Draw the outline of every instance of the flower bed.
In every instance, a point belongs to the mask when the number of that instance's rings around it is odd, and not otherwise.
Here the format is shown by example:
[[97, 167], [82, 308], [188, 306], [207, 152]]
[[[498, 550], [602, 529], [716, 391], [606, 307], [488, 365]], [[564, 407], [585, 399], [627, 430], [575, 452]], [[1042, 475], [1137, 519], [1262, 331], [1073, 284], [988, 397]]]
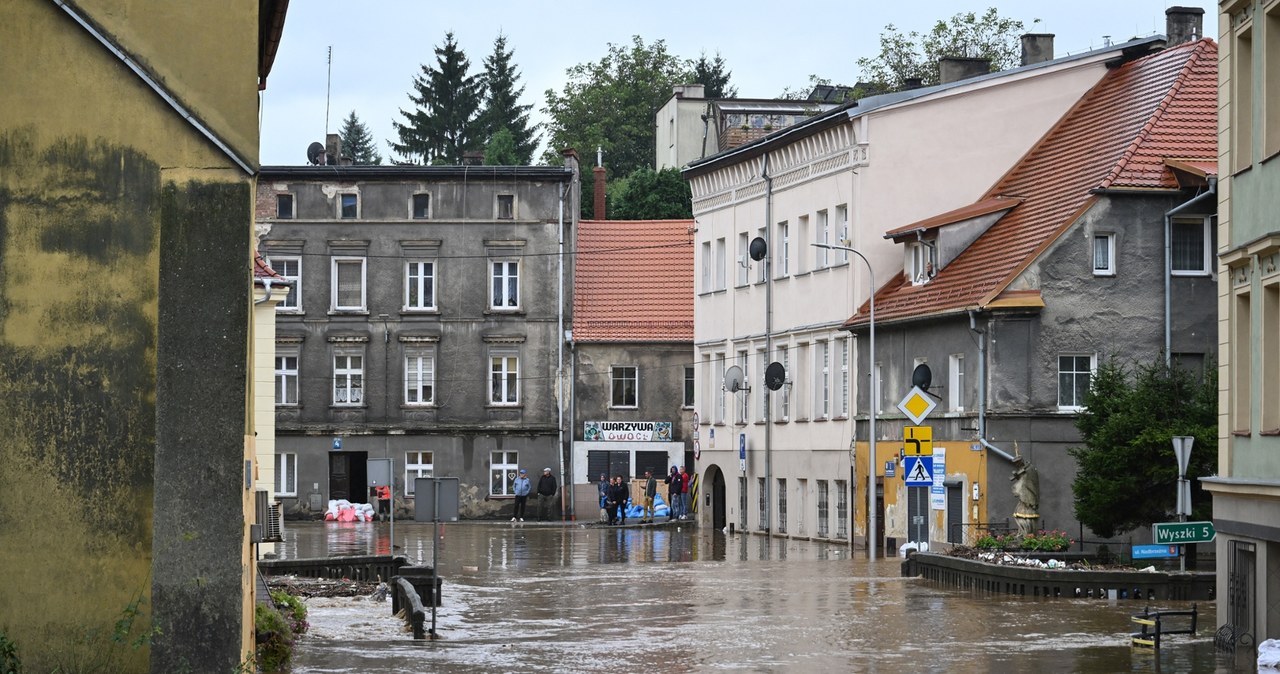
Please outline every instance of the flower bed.
[[1023, 535], [1018, 532], [1013, 532], [1002, 534], [985, 533], [976, 540], [974, 547], [980, 550], [991, 551], [1062, 552], [1068, 550], [1076, 542], [1063, 531], [1057, 530], [1040, 530], [1039, 532]]

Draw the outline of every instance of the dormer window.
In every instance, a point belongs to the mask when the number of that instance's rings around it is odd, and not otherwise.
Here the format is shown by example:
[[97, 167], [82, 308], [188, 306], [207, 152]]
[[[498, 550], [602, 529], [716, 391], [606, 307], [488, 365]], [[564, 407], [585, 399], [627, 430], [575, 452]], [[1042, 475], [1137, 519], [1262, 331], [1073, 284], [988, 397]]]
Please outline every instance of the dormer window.
[[906, 244], [906, 257], [904, 271], [913, 285], [922, 285], [928, 282], [933, 275], [934, 271], [931, 259], [931, 248], [923, 242], [915, 241]]

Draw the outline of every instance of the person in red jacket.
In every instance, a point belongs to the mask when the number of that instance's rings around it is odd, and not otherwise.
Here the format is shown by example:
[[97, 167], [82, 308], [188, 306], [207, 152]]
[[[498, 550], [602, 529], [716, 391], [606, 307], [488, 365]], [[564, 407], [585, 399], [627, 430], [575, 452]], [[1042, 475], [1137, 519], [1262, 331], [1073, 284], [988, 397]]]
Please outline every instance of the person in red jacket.
[[691, 516], [691, 505], [690, 496], [691, 478], [684, 466], [680, 466], [681, 486], [682, 490], [681, 497], [682, 502], [681, 513], [681, 519], [689, 519]]

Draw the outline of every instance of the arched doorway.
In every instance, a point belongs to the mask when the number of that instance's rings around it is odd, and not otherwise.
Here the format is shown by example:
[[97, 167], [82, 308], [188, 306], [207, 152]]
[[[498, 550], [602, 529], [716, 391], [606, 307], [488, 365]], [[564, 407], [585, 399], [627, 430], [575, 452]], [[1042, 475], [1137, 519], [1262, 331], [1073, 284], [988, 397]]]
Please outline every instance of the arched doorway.
[[708, 493], [710, 499], [711, 523], [713, 528], [717, 530], [724, 529], [727, 525], [726, 494], [726, 484], [723, 471], [717, 465], [713, 464], [707, 468], [705, 474], [711, 488]]

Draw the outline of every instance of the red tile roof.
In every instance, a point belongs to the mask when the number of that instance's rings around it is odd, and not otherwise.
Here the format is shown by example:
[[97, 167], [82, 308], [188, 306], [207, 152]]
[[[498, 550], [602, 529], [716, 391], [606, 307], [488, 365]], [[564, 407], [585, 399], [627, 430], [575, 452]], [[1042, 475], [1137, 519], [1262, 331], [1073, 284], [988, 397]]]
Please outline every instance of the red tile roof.
[[[1164, 161], [1168, 158], [1199, 162], [1216, 162], [1216, 127], [1217, 47], [1213, 40], [1203, 39], [1140, 58], [1108, 72], [974, 207], [999, 196], [1019, 197], [1024, 201], [1001, 218], [927, 284], [914, 286], [900, 274], [876, 293], [876, 322], [941, 314], [987, 306], [1098, 198], [1091, 191], [1100, 188], [1133, 189], [1177, 189], [1177, 180]], [[865, 304], [845, 325], [866, 324], [868, 308]]]
[[1003, 210], [1008, 210], [1021, 203], [1022, 199], [997, 196], [913, 223], [886, 232], [886, 238], [898, 238], [903, 235], [920, 231], [925, 231]]
[[575, 341], [632, 342], [693, 342], [694, 272], [693, 220], [596, 221], [583, 219], [578, 225], [573, 312], [573, 337]]
[[262, 254], [255, 251], [254, 256], [254, 276], [255, 282], [261, 282], [262, 279], [271, 279], [274, 281], [288, 281], [272, 268], [271, 268]]

